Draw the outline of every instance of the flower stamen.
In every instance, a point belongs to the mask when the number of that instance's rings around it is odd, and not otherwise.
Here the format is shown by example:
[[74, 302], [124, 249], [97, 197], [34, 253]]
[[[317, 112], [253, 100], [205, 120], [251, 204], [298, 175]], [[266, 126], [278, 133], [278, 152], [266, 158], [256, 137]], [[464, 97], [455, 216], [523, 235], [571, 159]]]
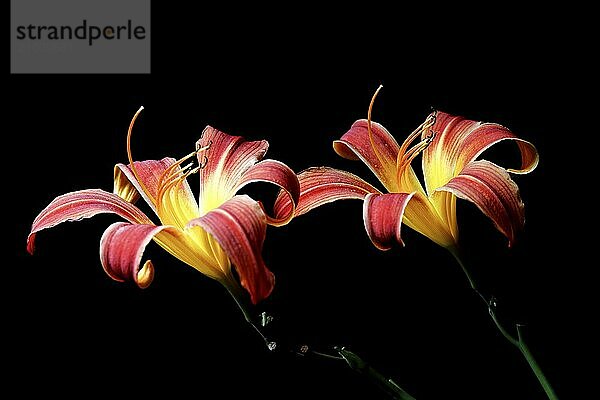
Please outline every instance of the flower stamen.
[[138, 173], [133, 160], [131, 149], [131, 141], [132, 129], [138, 116], [144, 108], [142, 105], [134, 115], [130, 123], [128, 130], [126, 146], [128, 159], [130, 167], [135, 177], [141, 188], [151, 201], [156, 205], [156, 200], [146, 186]]
[[409, 135], [400, 148], [397, 159], [397, 167], [399, 168], [402, 163], [402, 161], [407, 150], [411, 143], [425, 131], [431, 128], [435, 124], [436, 116], [437, 111], [435, 111], [429, 115], [427, 119], [422, 123]]
[[213, 143], [212, 140], [209, 140], [209, 144], [204, 146], [200, 146], [198, 143], [196, 146], [196, 153], [197, 153], [201, 151], [209, 150], [211, 147]]
[[197, 146], [197, 149], [176, 161], [163, 172], [159, 180], [157, 199], [157, 211], [161, 209], [165, 195], [172, 189], [187, 178], [190, 175], [196, 173], [201, 169], [205, 167], [208, 161], [207, 155], [205, 155], [202, 163], [195, 168], [191, 169], [193, 162], [188, 164], [184, 167], [180, 167], [182, 163], [194, 156], [198, 155], [201, 152], [209, 149], [212, 145], [212, 140], [207, 146]]
[[205, 167], [206, 167], [206, 166], [208, 162], [208, 158], [205, 154], [203, 160], [203, 161], [199, 166], [201, 169]]
[[373, 151], [380, 164], [383, 165], [381, 157], [375, 145], [372, 130], [372, 121], [371, 117], [372, 113], [372, 109], [376, 98], [380, 91], [384, 87], [381, 84], [377, 89], [372, 97], [368, 110], [367, 121], [367, 126], [370, 143]]
[[[434, 110], [427, 118], [427, 119], [414, 130], [403, 143], [398, 154], [397, 161], [397, 179], [399, 180], [406, 169], [415, 158], [428, 147], [435, 137], [436, 133], [430, 129], [436, 123], [437, 111]], [[425, 137], [415, 145], [409, 149], [410, 144], [425, 132], [428, 132]]]

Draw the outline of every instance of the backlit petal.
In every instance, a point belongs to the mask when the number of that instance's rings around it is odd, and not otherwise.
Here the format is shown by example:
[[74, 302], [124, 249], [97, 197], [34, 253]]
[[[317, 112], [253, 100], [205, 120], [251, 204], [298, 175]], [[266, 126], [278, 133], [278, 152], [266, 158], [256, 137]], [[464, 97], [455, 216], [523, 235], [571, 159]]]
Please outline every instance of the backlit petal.
[[220, 281], [230, 276], [229, 264], [223, 267], [218, 263], [224, 261], [214, 256], [209, 246], [205, 243], [207, 234], [200, 228], [196, 228], [192, 230], [184, 230], [171, 226], [170, 229], [161, 231], [157, 233], [154, 239], [159, 245], [172, 255], [210, 278]]
[[250, 294], [251, 300], [254, 304], [267, 297], [272, 291], [274, 284], [274, 276], [266, 267], [261, 254], [266, 232], [267, 222], [266, 217], [260, 205], [245, 194], [234, 197], [215, 209], [210, 211], [203, 216], [193, 220], [188, 224], [188, 228], [200, 226], [215, 238], [236, 268], [242, 285]]
[[456, 244], [456, 239], [451, 232], [449, 228], [439, 214], [428, 197], [416, 191], [404, 211], [404, 223], [414, 230], [422, 234], [442, 247], [448, 247]]
[[[187, 180], [183, 179], [168, 190], [161, 192], [160, 188], [168, 183], [168, 178], [181, 170], [180, 166], [175, 167], [165, 175], [165, 171], [177, 161], [172, 158], [164, 158], [160, 160], [151, 160], [134, 162], [135, 169], [143, 182], [144, 188], [138, 182], [129, 165], [117, 164], [114, 171], [114, 192], [128, 201], [136, 199], [135, 192], [140, 194], [157, 214], [163, 224], [177, 226], [181, 228], [190, 220], [198, 216], [198, 206]], [[142, 189], [146, 188], [148, 194]], [[160, 200], [161, 204], [156, 203]]]
[[372, 170], [389, 192], [398, 192], [396, 168], [396, 163], [399, 150], [399, 145], [391, 134], [380, 124], [372, 122], [373, 143], [369, 137], [367, 120], [362, 119], [355, 122], [347, 133], [342, 136], [341, 139], [334, 142], [333, 146], [336, 153], [345, 158], [350, 159], [360, 159]]
[[401, 228], [404, 211], [413, 194], [400, 193], [386, 194], [375, 194], [371, 193], [366, 196], [363, 209], [363, 215], [366, 231], [372, 242], [379, 250], [389, 250], [395, 242], [405, 246], [401, 238]]
[[[487, 149], [493, 145], [505, 140], [515, 141], [521, 154], [521, 166], [517, 169], [509, 169], [510, 172], [519, 173], [526, 173], [532, 171], [537, 165], [539, 157], [536, 148], [530, 143], [517, 137], [508, 129], [498, 124], [492, 123], [483, 123], [437, 111], [436, 121], [432, 128], [436, 135], [428, 148], [423, 153], [423, 168], [427, 192], [431, 194], [439, 187], [444, 185], [452, 178], [460, 174], [463, 168], [470, 162], [475, 160]], [[424, 132], [423, 137], [429, 132]]]
[[[117, 195], [126, 201], [130, 203], [135, 204], [140, 197], [140, 190], [131, 183], [132, 175], [128, 167], [122, 164], [117, 164], [114, 168], [114, 172], [113, 193]], [[154, 209], [154, 204], [149, 205]], [[147, 202], [147, 195], [145, 199]], [[130, 176], [125, 175], [129, 174]]]
[[253, 182], [266, 182], [274, 184], [282, 189], [280, 194], [287, 197], [291, 206], [288, 213], [279, 217], [272, 217], [267, 214], [267, 222], [272, 225], [279, 226], [286, 224], [290, 221], [294, 214], [294, 210], [298, 203], [300, 194], [300, 184], [296, 175], [287, 165], [275, 160], [264, 160], [249, 168], [242, 176], [235, 191], [236, 192], [246, 185]]
[[268, 142], [264, 140], [258, 141], [247, 141], [242, 137], [229, 135], [209, 126], [204, 129], [201, 139], [197, 143], [198, 148], [210, 146], [207, 150], [199, 152], [198, 157], [199, 163], [204, 164], [204, 168], [200, 172], [200, 191], [199, 202], [201, 215], [219, 206], [235, 195], [235, 191], [245, 172], [264, 157], [268, 148]]
[[156, 198], [158, 193], [159, 181], [164, 171], [176, 161], [172, 158], [164, 158], [160, 160], [135, 161], [134, 166], [144, 186], [149, 193], [145, 192], [131, 170], [131, 166], [120, 163], [115, 165], [114, 170], [114, 193], [129, 201], [129, 198], [135, 197], [131, 193], [135, 189], [156, 213]]
[[131, 223], [152, 224], [146, 215], [135, 206], [116, 195], [99, 189], [89, 189], [68, 193], [55, 198], [35, 219], [32, 225], [31, 231], [27, 240], [27, 248], [30, 254], [34, 252], [35, 236], [41, 230], [53, 227], [63, 222], [70, 221], [78, 221], [82, 219], [89, 218], [101, 213], [114, 213], [122, 217]]
[[509, 246], [514, 242], [516, 233], [524, 226], [524, 205], [520, 197], [517, 185], [504, 169], [488, 161], [481, 160], [470, 163], [463, 169], [462, 173], [437, 190], [450, 192], [458, 197], [472, 202], [487, 216], [492, 220], [497, 229], [509, 239]]
[[109, 226], [104, 233], [100, 242], [100, 257], [103, 268], [112, 279], [119, 281], [124, 281], [133, 280], [140, 288], [146, 288], [152, 281], [154, 274], [154, 269], [152, 264], [149, 260], [145, 262], [143, 267], [140, 270], [140, 265], [143, 253], [147, 244], [152, 240], [155, 235], [168, 227], [142, 224], [138, 224], [134, 225], [123, 222], [118, 222]]
[[[465, 166], [476, 159], [487, 149], [493, 145], [502, 141], [509, 140], [513, 141], [517, 144], [521, 157], [521, 165], [519, 169], [509, 169], [510, 172], [519, 173], [526, 173], [532, 171], [538, 164], [538, 152], [532, 144], [516, 137], [510, 130], [498, 124], [477, 122], [438, 111], [432, 130], [435, 134], [434, 139], [423, 153], [423, 168], [427, 192], [434, 206], [444, 221], [450, 228], [454, 236], [458, 238], [458, 229], [456, 219], [456, 211], [455, 198], [451, 193], [443, 192], [436, 193], [436, 189], [445, 185], [453, 178], [459, 175]], [[431, 132], [423, 132], [423, 137]]]
[[[313, 209], [324, 204], [345, 199], [364, 199], [367, 194], [372, 193], [380, 193], [380, 191], [359, 177], [348, 172], [327, 167], [314, 167], [301, 172], [298, 176], [300, 187], [300, 196], [295, 215], [298, 216], [304, 214]], [[280, 193], [275, 203], [274, 207], [276, 216], [283, 216], [288, 215], [291, 211], [293, 206], [288, 196], [284, 194]]]

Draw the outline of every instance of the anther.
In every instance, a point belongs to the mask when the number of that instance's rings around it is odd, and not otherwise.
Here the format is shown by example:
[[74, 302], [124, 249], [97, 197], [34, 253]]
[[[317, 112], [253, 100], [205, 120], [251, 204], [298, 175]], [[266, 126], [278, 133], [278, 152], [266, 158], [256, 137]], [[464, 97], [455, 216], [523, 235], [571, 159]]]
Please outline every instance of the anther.
[[208, 158], [205, 154], [203, 157], [203, 162], [197, 167], [200, 169], [205, 168], [208, 163]]
[[435, 125], [437, 117], [437, 111], [435, 111], [435, 112], [429, 115], [422, 127], [422, 131], [425, 131]]
[[201, 169], [205, 167], [208, 161], [208, 159], [205, 155], [203, 161], [197, 168], [192, 168], [194, 162], [191, 162], [181, 168], [181, 164], [187, 160], [199, 154], [199, 152], [209, 149], [212, 144], [210, 140], [209, 145], [200, 147], [197, 143], [196, 149], [185, 156], [176, 161], [167, 168], [163, 172], [159, 180], [159, 186], [157, 200], [158, 198], [158, 207], [160, 208], [163, 199], [167, 192], [184, 180], [190, 175], [196, 173]]
[[213, 141], [211, 140], [209, 140], [209, 144], [201, 147], [197, 142], [196, 147], [196, 153], [203, 151], [208, 150], [210, 149], [213, 143]]
[[434, 131], [430, 131], [431, 133], [427, 136], [426, 136], [425, 140], [427, 145], [428, 145], [434, 140], [436, 136], [436, 132]]

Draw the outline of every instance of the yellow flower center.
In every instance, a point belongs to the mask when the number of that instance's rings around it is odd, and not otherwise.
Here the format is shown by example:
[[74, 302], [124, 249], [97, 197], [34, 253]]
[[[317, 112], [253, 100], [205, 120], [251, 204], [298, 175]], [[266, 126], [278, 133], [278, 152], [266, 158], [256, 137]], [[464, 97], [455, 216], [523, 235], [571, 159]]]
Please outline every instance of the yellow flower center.
[[199, 171], [206, 166], [208, 159], [204, 155], [204, 161], [199, 165], [193, 168], [193, 162], [181, 167], [184, 162], [210, 148], [212, 143], [200, 147], [176, 161], [164, 170], [158, 180], [155, 197], [144, 183], [134, 163], [131, 150], [131, 137], [134, 124], [143, 107], [141, 107], [134, 116], [129, 126], [127, 138], [127, 152], [130, 168], [140, 187], [148, 198], [154, 205], [158, 216], [162, 224], [178, 228], [178, 233], [161, 232], [154, 238], [156, 242], [176, 257], [208, 276], [221, 281], [233, 281], [231, 273], [231, 265], [227, 255], [215, 239], [200, 227], [187, 228], [188, 222], [199, 216], [199, 211], [196, 203], [183, 193], [190, 189], [185, 187], [187, 177]]
[[[395, 178], [396, 184], [393, 190], [402, 193], [415, 193], [405, 210], [403, 221], [410, 227], [428, 237], [437, 243], [445, 247], [455, 245], [457, 234], [455, 226], [455, 200], [454, 196], [449, 196], [448, 201], [441, 213], [432, 202], [430, 197], [424, 190], [418, 177], [410, 166], [413, 160], [429, 146], [435, 138], [436, 134], [432, 129], [437, 117], [437, 112], [433, 111], [405, 140], [400, 147], [396, 159], [396, 175], [387, 179], [391, 181]], [[380, 86], [374, 94], [368, 109], [367, 127], [372, 149], [380, 164], [385, 165], [375, 143], [371, 125], [371, 115], [374, 102], [382, 86]], [[412, 145], [418, 137], [424, 137], [420, 141]], [[394, 173], [392, 168], [390, 173]], [[436, 194], [440, 196], [444, 194]]]
[[162, 220], [167, 213], [171, 213], [169, 220], [175, 220], [178, 226], [183, 227], [190, 219], [174, 214], [173, 200], [174, 191], [191, 175], [197, 172], [205, 166], [207, 161], [206, 156], [204, 156], [204, 162], [192, 169], [193, 163], [190, 163], [181, 168], [181, 164], [187, 160], [210, 148], [213, 143], [209, 143], [209, 145], [201, 147], [176, 161], [163, 172], [159, 179], [156, 205], [157, 213]]

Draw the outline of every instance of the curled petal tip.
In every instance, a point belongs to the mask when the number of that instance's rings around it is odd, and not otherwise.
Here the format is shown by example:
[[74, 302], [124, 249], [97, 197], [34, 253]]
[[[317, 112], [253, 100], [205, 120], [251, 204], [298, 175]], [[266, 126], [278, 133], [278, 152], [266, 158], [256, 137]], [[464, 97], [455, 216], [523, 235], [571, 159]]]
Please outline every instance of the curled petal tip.
[[143, 253], [147, 245], [154, 237], [162, 231], [169, 231], [172, 229], [167, 226], [159, 226], [139, 224], [135, 225], [122, 222], [118, 222], [109, 226], [102, 236], [100, 243], [100, 257], [102, 265], [106, 273], [113, 279], [120, 282], [129, 281], [133, 280], [141, 289], [148, 287], [152, 281], [154, 274], [154, 268], [150, 260], [146, 261], [140, 269], [140, 263]]
[[522, 229], [525, 221], [524, 212], [524, 205], [521, 199], [517, 185], [510, 177], [506, 170], [488, 161], [480, 160], [469, 163], [463, 170], [461, 174], [451, 180], [444, 186], [437, 190], [442, 191], [447, 191], [460, 198], [472, 202], [492, 221], [498, 230], [509, 239], [508, 247], [514, 246], [516, 233]]
[[274, 226], [280, 226], [285, 225], [290, 222], [293, 217], [300, 198], [300, 184], [297, 175], [288, 166], [281, 162], [274, 160], [267, 159], [260, 162], [249, 168], [242, 176], [234, 192], [236, 192], [246, 185], [253, 182], [264, 182], [273, 184], [279, 187], [280, 191], [278, 197], [284, 197], [291, 205], [284, 214], [281, 210], [275, 208], [274, 213], [273, 217], [265, 210], [264, 206], [260, 201], [259, 203], [266, 215], [268, 224]]
[[30, 255], [33, 255], [35, 250], [35, 241], [36, 233], [32, 233], [28, 236], [27, 241], [27, 250]]
[[394, 243], [397, 243], [404, 248], [404, 243], [401, 237], [401, 229], [405, 208], [414, 195], [414, 193], [400, 193], [378, 194], [373, 193], [366, 195], [363, 208], [363, 217], [367, 233], [373, 244], [380, 250], [385, 251], [391, 249]]
[[152, 282], [154, 277], [154, 268], [151, 260], [147, 260], [137, 274], [136, 282], [139, 287], [143, 289], [147, 288]]

